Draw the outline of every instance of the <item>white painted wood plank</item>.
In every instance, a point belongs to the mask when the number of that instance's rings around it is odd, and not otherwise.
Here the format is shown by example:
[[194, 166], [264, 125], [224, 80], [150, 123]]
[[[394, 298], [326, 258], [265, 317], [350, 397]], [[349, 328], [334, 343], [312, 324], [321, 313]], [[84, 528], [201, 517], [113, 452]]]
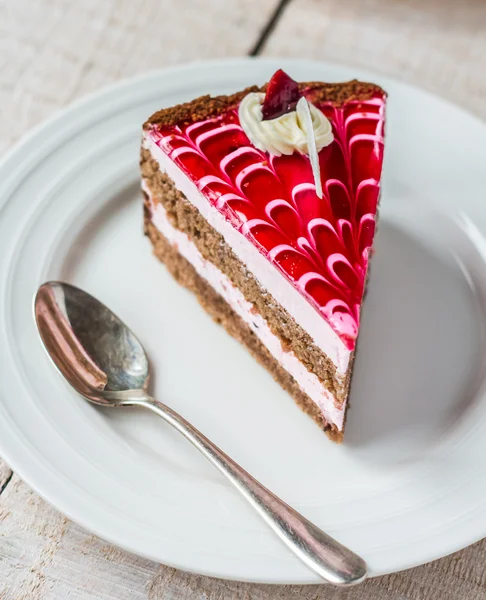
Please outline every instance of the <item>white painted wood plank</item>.
[[186, 61], [246, 54], [254, 44], [277, 4], [277, 0], [214, 0], [203, 2], [196, 0], [76, 0], [0, 0], [0, 137], [0, 154], [23, 133], [57, 109], [85, 93], [99, 88], [117, 80], [149, 70]]
[[158, 568], [152, 563], [131, 555], [105, 543], [73, 524], [65, 517], [51, 508], [15, 476], [0, 497], [0, 596], [2, 600], [22, 598], [33, 600], [56, 598], [86, 598], [128, 600], [139, 600], [147, 597], [146, 587]]
[[312, 58], [364, 67], [417, 85], [451, 100], [486, 118], [486, 2], [479, 0], [457, 2], [450, 0], [368, 0], [364, 2], [360, 0], [293, 0], [286, 9], [264, 50], [263, 54]]

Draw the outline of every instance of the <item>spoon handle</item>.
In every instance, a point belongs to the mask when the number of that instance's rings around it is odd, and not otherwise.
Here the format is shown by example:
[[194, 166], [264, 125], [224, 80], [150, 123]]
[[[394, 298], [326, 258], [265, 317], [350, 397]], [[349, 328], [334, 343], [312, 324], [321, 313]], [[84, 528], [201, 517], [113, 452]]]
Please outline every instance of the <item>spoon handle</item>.
[[348, 586], [362, 582], [366, 578], [367, 572], [366, 563], [357, 555], [332, 538], [268, 490], [181, 416], [164, 404], [151, 398], [138, 400], [134, 399], [125, 404], [141, 406], [148, 408], [172, 425], [188, 439], [239, 491], [294, 554], [316, 573], [327, 582], [337, 586]]

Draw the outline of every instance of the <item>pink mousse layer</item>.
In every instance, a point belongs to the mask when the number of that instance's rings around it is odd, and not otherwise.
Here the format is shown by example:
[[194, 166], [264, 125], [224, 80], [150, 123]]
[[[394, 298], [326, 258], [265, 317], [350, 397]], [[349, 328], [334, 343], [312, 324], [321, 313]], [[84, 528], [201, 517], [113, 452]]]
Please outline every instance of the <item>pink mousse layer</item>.
[[315, 344], [335, 365], [337, 376], [345, 379], [352, 351], [345, 342], [300, 291], [281, 272], [246, 236], [241, 234], [217, 207], [211, 204], [185, 172], [165, 153], [150, 133], [144, 133], [143, 146], [149, 150], [153, 158], [157, 161], [162, 172], [167, 174], [187, 199], [225, 240], [237, 257], [255, 277], [263, 289], [269, 293], [289, 314], [303, 330], [307, 332]]
[[[350, 101], [340, 108], [324, 102], [317, 106], [329, 119], [333, 127], [334, 141], [319, 152], [319, 159], [324, 198], [317, 198], [309, 157], [296, 153], [289, 156], [272, 156], [255, 148], [248, 139], [239, 122], [237, 109], [231, 110], [218, 117], [194, 123], [153, 129], [147, 134], [153, 144], [183, 172], [211, 208], [215, 209], [238, 236], [243, 238], [287, 281], [319, 316], [321, 324], [312, 329], [304, 328], [311, 334], [326, 325], [331, 328], [349, 352], [354, 349], [359, 328], [359, 317], [371, 246], [373, 241], [382, 163], [385, 98], [379, 94], [365, 101]], [[340, 361], [341, 368], [346, 365], [346, 353], [341, 352]]]
[[[304, 365], [300, 362], [293, 352], [283, 351], [281, 341], [273, 334], [264, 318], [260, 315], [254, 313], [252, 304], [245, 299], [243, 295], [217, 267], [203, 258], [199, 251], [186, 234], [172, 226], [162, 205], [152, 203], [152, 221], [155, 226], [172, 245], [176, 246], [178, 251], [230, 306], [233, 310], [251, 329], [279, 364], [293, 377], [300, 387], [319, 408], [327, 422], [334, 425], [341, 431], [344, 423], [345, 405], [337, 406], [333, 395], [328, 391], [314, 374], [308, 371]], [[150, 191], [147, 187], [142, 186], [150, 198]]]

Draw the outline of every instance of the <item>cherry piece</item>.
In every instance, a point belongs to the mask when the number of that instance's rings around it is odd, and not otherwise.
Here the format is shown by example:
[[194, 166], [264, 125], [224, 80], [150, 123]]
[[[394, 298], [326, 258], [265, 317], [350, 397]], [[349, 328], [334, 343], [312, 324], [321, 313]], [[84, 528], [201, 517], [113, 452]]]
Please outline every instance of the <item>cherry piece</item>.
[[262, 107], [263, 120], [268, 120], [277, 118], [295, 109], [298, 101], [302, 95], [299, 90], [298, 83], [292, 79], [281, 69], [275, 72], [268, 84], [266, 93]]

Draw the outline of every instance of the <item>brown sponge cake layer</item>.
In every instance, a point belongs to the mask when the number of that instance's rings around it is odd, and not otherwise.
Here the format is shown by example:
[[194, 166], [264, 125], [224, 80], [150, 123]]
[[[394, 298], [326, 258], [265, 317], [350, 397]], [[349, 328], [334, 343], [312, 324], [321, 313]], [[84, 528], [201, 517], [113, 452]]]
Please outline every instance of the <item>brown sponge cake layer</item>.
[[335, 426], [326, 422], [320, 410], [316, 405], [302, 390], [290, 374], [282, 368], [254, 333], [232, 309], [222, 297], [197, 273], [193, 267], [168, 241], [151, 222], [150, 212], [146, 209], [145, 220], [145, 232], [152, 244], [155, 256], [164, 263], [174, 278], [182, 285], [195, 294], [201, 305], [216, 322], [224, 327], [226, 331], [246, 347], [262, 366], [266, 368], [277, 382], [291, 395], [299, 407], [310, 416], [326, 433], [334, 442], [342, 442], [343, 432], [338, 430]]
[[173, 226], [186, 234], [204, 258], [214, 264], [242, 293], [246, 299], [265, 320], [273, 333], [278, 337], [284, 350], [293, 352], [299, 360], [310, 372], [315, 374], [327, 389], [335, 396], [337, 403], [342, 404], [347, 397], [351, 368], [348, 368], [348, 375], [343, 379], [337, 375], [334, 363], [317, 347], [312, 339], [267, 291], [262, 288], [259, 283], [232, 251], [224, 239], [206, 220], [175, 186], [168, 176], [160, 171], [159, 166], [147, 150], [142, 150], [141, 166], [143, 179], [150, 192], [153, 202], [162, 204]]

